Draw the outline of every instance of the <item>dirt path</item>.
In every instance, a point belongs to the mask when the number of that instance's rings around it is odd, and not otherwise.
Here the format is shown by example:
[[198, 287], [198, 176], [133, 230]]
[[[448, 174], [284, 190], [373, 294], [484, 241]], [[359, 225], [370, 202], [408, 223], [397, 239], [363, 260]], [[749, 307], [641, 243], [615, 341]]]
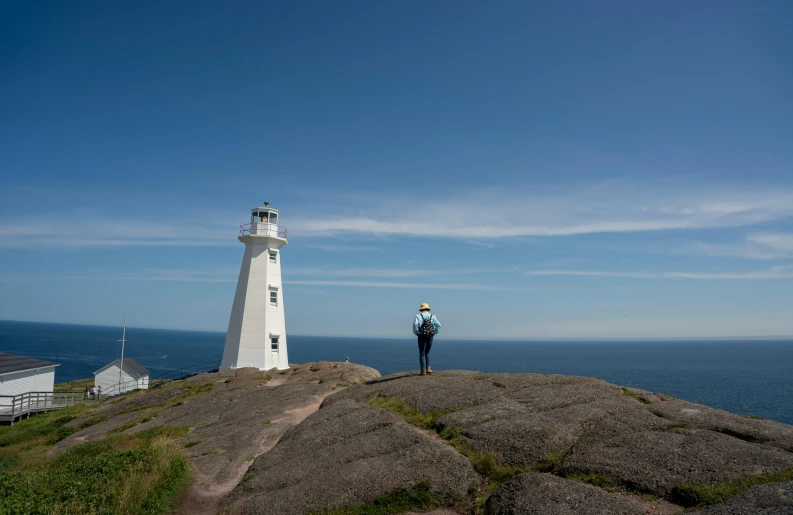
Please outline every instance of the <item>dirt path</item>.
[[[183, 496], [177, 512], [182, 515], [216, 515], [219, 511], [218, 502], [236, 487], [243, 478], [253, 461], [248, 461], [238, 467], [232, 479], [222, 483], [218, 483], [213, 479], [199, 473], [191, 466], [193, 477], [192, 483]], [[309, 404], [284, 412], [282, 416], [273, 420], [282, 430], [275, 434], [271, 432], [264, 434], [259, 446], [257, 457], [267, 452], [277, 444], [283, 434], [290, 428], [300, 423], [311, 414], [317, 411], [325, 398], [336, 390], [314, 396]], [[285, 382], [286, 378], [278, 377], [269, 382], [268, 386], [275, 387]]]

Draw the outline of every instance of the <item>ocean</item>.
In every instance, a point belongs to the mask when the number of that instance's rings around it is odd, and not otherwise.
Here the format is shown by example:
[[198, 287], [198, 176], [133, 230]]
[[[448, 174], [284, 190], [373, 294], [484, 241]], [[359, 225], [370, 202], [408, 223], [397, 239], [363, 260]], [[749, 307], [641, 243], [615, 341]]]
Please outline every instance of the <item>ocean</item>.
[[[568, 374], [595, 377], [614, 383], [667, 394], [680, 399], [712, 406], [742, 415], [755, 415], [793, 425], [793, 340], [771, 340], [515, 341], [489, 341], [449, 340], [442, 337], [435, 339], [430, 356], [433, 370], [466, 369], [490, 372], [522, 372]], [[108, 327], [0, 321], [0, 351], [13, 353], [57, 362], [56, 383], [91, 377], [93, 372], [117, 358], [121, 327]], [[288, 339], [290, 363], [326, 360], [343, 361], [347, 356], [354, 362], [374, 367], [384, 375], [418, 368], [417, 346], [414, 338], [395, 339], [325, 337], [290, 335]], [[225, 333], [128, 328], [125, 356], [133, 358], [149, 369], [153, 375], [193, 364], [221, 359]]]

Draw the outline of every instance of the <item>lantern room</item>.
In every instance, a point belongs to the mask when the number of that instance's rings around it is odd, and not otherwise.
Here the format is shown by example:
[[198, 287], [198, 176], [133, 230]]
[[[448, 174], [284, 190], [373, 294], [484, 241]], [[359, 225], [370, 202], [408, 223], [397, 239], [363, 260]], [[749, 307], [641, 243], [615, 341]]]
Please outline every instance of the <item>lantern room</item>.
[[265, 202], [263, 206], [252, 209], [251, 223], [268, 223], [276, 225], [278, 224], [279, 211], [273, 208], [268, 207], [270, 202]]
[[251, 209], [251, 223], [241, 226], [240, 237], [249, 236], [265, 236], [286, 239], [286, 229], [278, 225], [279, 221], [279, 211], [269, 206], [269, 202], [264, 202], [263, 206], [258, 207]]

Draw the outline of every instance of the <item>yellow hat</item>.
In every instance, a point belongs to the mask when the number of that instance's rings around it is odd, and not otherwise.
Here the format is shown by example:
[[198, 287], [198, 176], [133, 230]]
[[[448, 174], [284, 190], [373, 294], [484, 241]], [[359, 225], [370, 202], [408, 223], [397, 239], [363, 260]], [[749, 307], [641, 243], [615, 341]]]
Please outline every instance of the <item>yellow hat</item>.
[[419, 309], [419, 311], [426, 310], [430, 311], [431, 310], [429, 304], [425, 303], [422, 303]]

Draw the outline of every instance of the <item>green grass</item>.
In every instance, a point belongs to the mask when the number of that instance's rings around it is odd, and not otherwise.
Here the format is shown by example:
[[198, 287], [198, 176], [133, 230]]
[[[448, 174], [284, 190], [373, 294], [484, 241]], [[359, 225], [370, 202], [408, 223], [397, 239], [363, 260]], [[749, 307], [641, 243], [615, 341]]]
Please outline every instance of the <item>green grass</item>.
[[471, 446], [459, 437], [460, 433], [459, 429], [450, 429], [448, 428], [441, 432], [441, 436], [456, 450], [468, 458], [475, 470], [486, 479], [489, 484], [499, 485], [505, 481], [524, 471], [522, 468], [500, 464], [494, 455], [474, 450]]
[[570, 451], [570, 448], [569, 448], [562, 451], [555, 453], [550, 454], [535, 464], [533, 468], [537, 471], [542, 472], [552, 472], [561, 462], [567, 455]]
[[[162, 387], [162, 391], [168, 391], [183, 390], [177, 396], [166, 399], [154, 404], [148, 404], [130, 407], [119, 414], [152, 409], [156, 409], [151, 416], [155, 416], [158, 409], [169, 408], [184, 405], [188, 398], [206, 393], [210, 391], [214, 388], [214, 383], [210, 381], [198, 384], [194, 383], [185, 383], [181, 380], [171, 382]], [[122, 398], [111, 401], [110, 405], [130, 399], [133, 395], [138, 396], [142, 394], [143, 390], [138, 390], [127, 395]], [[142, 422], [140, 420], [131, 422], [123, 429], [119, 429], [114, 432], [120, 432]], [[147, 418], [144, 422], [151, 420], [151, 418]]]
[[51, 445], [65, 438], [69, 435], [104, 419], [99, 417], [92, 417], [76, 428], [65, 428], [64, 425], [82, 415], [92, 412], [95, 408], [91, 406], [79, 404], [60, 410], [37, 414], [27, 419], [20, 420], [12, 426], [6, 426], [0, 427], [0, 448], [12, 447], [23, 442], [34, 442], [44, 445]]
[[22, 460], [18, 453], [10, 451], [0, 451], [0, 473], [9, 470], [13, 469], [19, 466], [22, 462]]
[[120, 426], [112, 429], [108, 431], [108, 434], [116, 434], [120, 433], [141, 423], [143, 419], [135, 419]]
[[[146, 414], [142, 417], [138, 419], [131, 420], [131, 421], [116, 428], [109, 430], [107, 434], [116, 434], [121, 433], [137, 425], [148, 422], [152, 420], [156, 417], [160, 410], [161, 409], [154, 409], [154, 410]], [[147, 433], [144, 430], [143, 433]]]
[[265, 384], [271, 380], [272, 380], [272, 375], [268, 374], [267, 375], [263, 377], [258, 380], [261, 384]]
[[185, 487], [188, 481], [187, 463], [177, 447], [164, 437], [146, 438], [123, 435], [77, 446], [54, 458], [42, 460], [36, 467], [10, 472], [0, 473], [0, 513], [39, 513], [84, 514], [120, 513], [156, 514], [169, 512], [171, 499]]
[[84, 392], [86, 386], [93, 387], [95, 380], [94, 378], [88, 378], [73, 381], [55, 384], [53, 390], [55, 392]]
[[[185, 487], [189, 478], [187, 465], [180, 448], [169, 440], [187, 434], [187, 427], [164, 427], [151, 429], [135, 435], [120, 435], [76, 446], [55, 457], [46, 456], [47, 451], [56, 443], [72, 433], [106, 420], [105, 416], [89, 416], [95, 407], [78, 405], [60, 410], [39, 414], [10, 426], [0, 427], [0, 514], [40, 513], [45, 514], [75, 514], [134, 513], [147, 514], [166, 513], [170, 508], [171, 499]], [[80, 416], [85, 418], [79, 423], [65, 426]]]
[[194, 440], [196, 441], [191, 441], [184, 444], [183, 443], [183, 448], [189, 448], [197, 445], [204, 442], [206, 440]]
[[742, 416], [745, 418], [756, 420], [765, 420], [763, 417], [755, 415], [749, 414], [745, 415]]
[[423, 413], [405, 404], [404, 399], [397, 397], [375, 397], [369, 401], [369, 405], [380, 407], [403, 418], [407, 422], [412, 425], [426, 429], [436, 431], [435, 423], [441, 415], [454, 411], [456, 409], [447, 409], [434, 411], [427, 413]]
[[747, 476], [737, 481], [721, 483], [689, 484], [679, 486], [674, 489], [671, 496], [671, 501], [686, 507], [716, 504], [724, 501], [752, 486], [768, 483], [789, 481], [793, 480], [793, 467], [782, 472]]
[[643, 404], [650, 404], [650, 402], [644, 399], [640, 394], [633, 392], [625, 387], [621, 387], [622, 393], [622, 395], [630, 397], [635, 399]]
[[312, 512], [313, 515], [386, 515], [414, 511], [422, 511], [437, 507], [441, 504], [432, 491], [429, 481], [424, 481], [408, 488], [401, 488], [376, 499], [372, 503], [349, 506]]
[[684, 429], [688, 428], [687, 424], [683, 423], [674, 423], [667, 426], [667, 430], [676, 429]]

